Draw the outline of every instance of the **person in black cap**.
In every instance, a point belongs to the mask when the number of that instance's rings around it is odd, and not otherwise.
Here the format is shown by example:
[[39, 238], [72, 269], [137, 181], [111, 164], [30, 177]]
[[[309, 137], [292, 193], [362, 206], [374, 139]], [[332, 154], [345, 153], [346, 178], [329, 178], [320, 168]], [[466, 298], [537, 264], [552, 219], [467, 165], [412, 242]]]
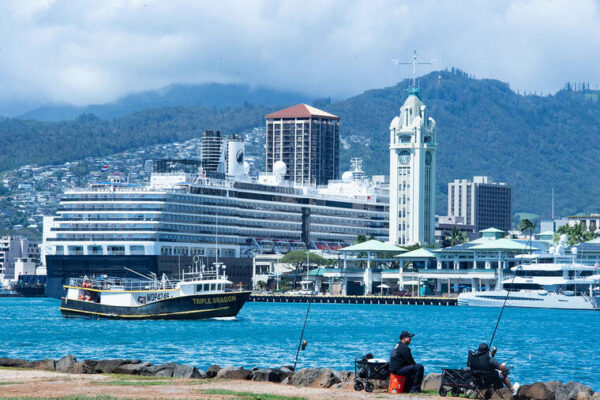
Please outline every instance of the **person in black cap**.
[[518, 382], [512, 385], [508, 377], [509, 372], [506, 363], [501, 363], [494, 358], [495, 352], [490, 353], [489, 346], [485, 343], [481, 343], [478, 348], [477, 352], [473, 354], [475, 356], [472, 368], [487, 371], [491, 371], [495, 370], [498, 372], [498, 376], [511, 391], [514, 397], [517, 395], [520, 386]]
[[413, 358], [409, 347], [411, 340], [415, 335], [407, 331], [403, 331], [400, 335], [400, 340], [394, 347], [391, 353], [389, 367], [392, 374], [400, 375], [405, 377], [405, 388], [410, 390], [413, 393], [419, 393], [424, 374], [424, 368], [422, 364], [416, 364]]

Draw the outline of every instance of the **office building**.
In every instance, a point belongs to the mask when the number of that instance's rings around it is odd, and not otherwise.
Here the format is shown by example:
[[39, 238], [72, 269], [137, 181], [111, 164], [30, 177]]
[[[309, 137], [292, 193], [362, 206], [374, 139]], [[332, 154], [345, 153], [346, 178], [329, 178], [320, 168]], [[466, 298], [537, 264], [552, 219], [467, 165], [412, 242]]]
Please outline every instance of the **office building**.
[[285, 178], [297, 184], [310, 184], [325, 185], [330, 180], [337, 179], [339, 175], [339, 132], [340, 118], [334, 115], [305, 104], [300, 104], [266, 116], [266, 172], [273, 172], [273, 167], [276, 162], [283, 161], [287, 167]]
[[505, 231], [510, 231], [512, 224], [512, 188], [505, 183], [494, 182], [491, 177], [483, 176], [475, 176], [472, 181], [467, 179], [456, 179], [448, 184], [448, 217], [464, 217], [465, 224], [474, 226], [476, 231], [481, 231], [488, 228], [496, 228]]

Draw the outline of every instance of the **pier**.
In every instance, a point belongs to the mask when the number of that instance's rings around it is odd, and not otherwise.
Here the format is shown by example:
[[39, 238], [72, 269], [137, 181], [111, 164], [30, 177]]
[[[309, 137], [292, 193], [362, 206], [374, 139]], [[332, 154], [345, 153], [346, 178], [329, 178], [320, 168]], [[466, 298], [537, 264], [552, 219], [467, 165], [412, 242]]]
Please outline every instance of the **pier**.
[[445, 297], [411, 297], [389, 296], [353, 296], [331, 295], [293, 295], [271, 294], [251, 294], [248, 300], [254, 302], [269, 302], [292, 303], [309, 303], [352, 304], [378, 304], [401, 305], [426, 305], [449, 306], [457, 306], [457, 298]]

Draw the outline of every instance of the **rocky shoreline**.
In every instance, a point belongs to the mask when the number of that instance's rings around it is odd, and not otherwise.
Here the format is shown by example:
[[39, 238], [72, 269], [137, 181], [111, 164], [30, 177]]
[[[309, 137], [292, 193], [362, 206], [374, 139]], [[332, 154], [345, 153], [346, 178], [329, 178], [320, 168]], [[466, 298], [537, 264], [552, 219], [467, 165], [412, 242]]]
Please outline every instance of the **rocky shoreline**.
[[[241, 367], [212, 365], [204, 371], [192, 366], [173, 363], [154, 364], [140, 360], [122, 359], [88, 360], [78, 361], [73, 355], [68, 355], [58, 360], [50, 359], [31, 361], [22, 359], [0, 358], [0, 367], [49, 371], [76, 374], [114, 374], [148, 376], [183, 379], [226, 380], [240, 380], [275, 383], [298, 387], [336, 389], [352, 387], [354, 380], [354, 373], [349, 371], [339, 371], [328, 368], [307, 368], [294, 371], [293, 366], [284, 366], [276, 368], [256, 368], [248, 369]], [[600, 392], [596, 393], [588, 386], [575, 382], [562, 383], [557, 381], [531, 383], [521, 387], [515, 399], [520, 400], [600, 400]], [[442, 374], [432, 373], [425, 377], [422, 390], [438, 392]], [[377, 390], [387, 389], [387, 381], [374, 381]], [[504, 400], [513, 398], [506, 388], [502, 393]]]

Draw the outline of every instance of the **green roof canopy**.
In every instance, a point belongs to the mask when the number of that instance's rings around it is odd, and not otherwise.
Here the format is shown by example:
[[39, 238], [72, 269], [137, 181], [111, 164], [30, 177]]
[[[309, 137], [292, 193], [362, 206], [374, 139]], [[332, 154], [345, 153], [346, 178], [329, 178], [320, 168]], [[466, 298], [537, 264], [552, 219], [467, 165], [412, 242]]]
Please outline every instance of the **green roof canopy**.
[[402, 258], [408, 258], [406, 259], [415, 258], [436, 258], [435, 254], [428, 250], [424, 248], [420, 248], [415, 250], [407, 252], [397, 256], [395, 257]]
[[371, 240], [353, 245], [340, 249], [340, 251], [345, 252], [396, 252], [394, 253], [406, 252], [407, 250], [397, 246], [381, 242], [373, 239]]
[[538, 250], [538, 249], [518, 242], [510, 239], [502, 238], [503, 239], [494, 240], [479, 244], [470, 248], [472, 250], [510, 250], [521, 251]]
[[496, 228], [491, 227], [480, 231], [480, 233], [504, 233], [504, 231]]

